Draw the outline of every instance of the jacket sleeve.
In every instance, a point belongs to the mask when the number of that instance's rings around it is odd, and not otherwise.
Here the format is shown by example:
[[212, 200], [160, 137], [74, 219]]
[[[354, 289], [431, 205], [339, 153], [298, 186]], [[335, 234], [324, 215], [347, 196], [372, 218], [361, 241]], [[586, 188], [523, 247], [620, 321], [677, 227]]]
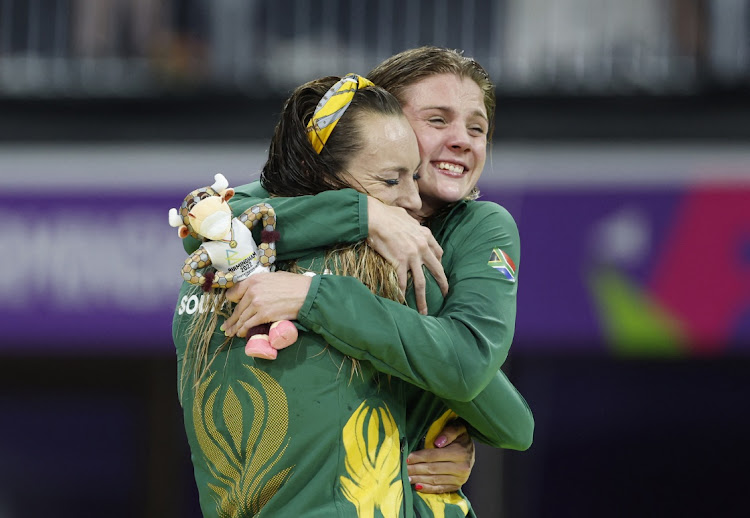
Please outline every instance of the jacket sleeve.
[[[316, 195], [285, 198], [273, 197], [257, 181], [237, 188], [235, 195], [229, 202], [235, 217], [254, 205], [263, 202], [270, 204], [274, 209], [277, 219], [276, 231], [281, 235], [276, 247], [278, 260], [297, 258], [315, 250], [329, 248], [339, 243], [354, 243], [366, 238], [368, 234], [367, 196], [352, 189], [328, 191]], [[188, 237], [182, 241], [186, 252], [191, 253], [201, 245], [198, 240]], [[259, 239], [260, 229], [254, 231], [255, 238]]]
[[355, 278], [329, 275], [315, 276], [298, 318], [301, 324], [324, 337], [328, 343], [343, 353], [358, 359], [371, 361], [376, 369], [396, 376], [442, 398], [458, 401], [471, 401], [489, 384], [506, 358], [514, 334], [516, 307], [516, 283], [488, 264], [495, 249], [506, 250], [517, 266], [519, 257], [518, 232], [514, 222], [506, 210], [494, 204], [484, 204], [485, 208], [462, 216], [460, 236], [444, 242], [445, 258], [450, 253], [450, 264], [446, 266], [450, 291], [436, 316], [424, 316], [408, 307], [391, 300], [375, 296]]
[[534, 424], [533, 414], [524, 398], [507, 378], [503, 371], [499, 370], [489, 384], [476, 398], [469, 402], [444, 400], [445, 403], [467, 423], [471, 436], [493, 447], [523, 451], [529, 448], [533, 440]]

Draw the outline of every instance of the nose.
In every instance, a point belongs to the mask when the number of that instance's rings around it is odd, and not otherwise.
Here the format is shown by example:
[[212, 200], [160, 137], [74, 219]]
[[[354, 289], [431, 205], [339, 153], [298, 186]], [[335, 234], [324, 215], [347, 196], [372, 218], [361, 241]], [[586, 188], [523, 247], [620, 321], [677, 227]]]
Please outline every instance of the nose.
[[411, 179], [401, 182], [401, 185], [404, 185], [403, 191], [398, 201], [398, 205], [409, 211], [418, 211], [421, 209], [422, 203], [421, 199], [419, 195], [418, 186], [416, 181]]
[[447, 137], [446, 145], [454, 150], [469, 150], [471, 145], [468, 129], [461, 124], [454, 123], [450, 127]]

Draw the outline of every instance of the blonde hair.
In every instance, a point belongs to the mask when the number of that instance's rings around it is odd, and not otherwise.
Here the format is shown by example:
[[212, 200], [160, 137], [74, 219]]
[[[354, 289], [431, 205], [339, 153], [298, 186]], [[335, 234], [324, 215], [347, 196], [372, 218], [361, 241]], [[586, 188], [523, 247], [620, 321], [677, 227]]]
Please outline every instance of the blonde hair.
[[[324, 261], [324, 268], [336, 275], [355, 277], [368, 287], [373, 294], [403, 303], [405, 303], [404, 295], [399, 288], [398, 278], [396, 270], [365, 241], [361, 241], [357, 243], [336, 248], [327, 252]], [[295, 273], [304, 273], [310, 270], [300, 267], [295, 260], [290, 266], [288, 271]]]
[[189, 378], [185, 372], [192, 374], [193, 386], [194, 391], [209, 369], [218, 353], [227, 347], [231, 341], [231, 337], [226, 337], [222, 344], [215, 350], [213, 355], [209, 358], [210, 345], [220, 316], [226, 318], [231, 315], [231, 311], [225, 310], [224, 306], [229, 303], [226, 297], [226, 288], [213, 288], [207, 292], [203, 292], [199, 285], [191, 285], [188, 295], [193, 294], [199, 294], [207, 301], [204, 307], [199, 301], [196, 318], [191, 319], [185, 330], [186, 337], [186, 345], [183, 357], [183, 365], [180, 373], [179, 398], [181, 402], [185, 387]]
[[[327, 252], [324, 261], [323, 268], [336, 275], [348, 276], [356, 278], [369, 288], [373, 294], [405, 304], [404, 293], [400, 290], [396, 269], [391, 265], [364, 240], [354, 244], [340, 247]], [[358, 360], [347, 356], [352, 363], [349, 379], [350, 383], [356, 373], [360, 373]], [[304, 273], [310, 270], [300, 267], [295, 260], [289, 267], [289, 271], [296, 273]]]
[[[187, 381], [191, 378], [194, 391], [207, 373], [219, 353], [228, 347], [232, 339], [228, 337], [210, 354], [211, 345], [220, 316], [229, 317], [234, 306], [226, 300], [225, 288], [216, 288], [204, 294], [206, 302], [185, 330], [187, 336], [182, 368], [180, 374], [180, 389], [179, 394], [181, 402]], [[404, 294], [400, 289], [396, 270], [364, 240], [357, 243], [338, 247], [326, 253], [323, 264], [323, 270], [329, 270], [332, 274], [353, 277], [361, 281], [373, 294], [405, 304]], [[296, 260], [289, 263], [287, 271], [302, 274], [311, 270], [300, 266]], [[359, 369], [358, 361], [349, 357], [352, 362], [350, 381]], [[196, 286], [193, 290], [200, 292], [200, 288]]]

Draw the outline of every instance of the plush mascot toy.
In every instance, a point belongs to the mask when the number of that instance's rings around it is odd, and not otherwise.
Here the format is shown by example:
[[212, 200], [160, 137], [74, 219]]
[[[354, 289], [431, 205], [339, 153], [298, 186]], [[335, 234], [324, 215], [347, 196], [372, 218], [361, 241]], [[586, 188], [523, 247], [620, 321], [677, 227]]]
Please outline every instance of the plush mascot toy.
[[[265, 203], [252, 206], [235, 219], [227, 202], [234, 194], [234, 189], [228, 188], [228, 182], [223, 175], [217, 174], [213, 185], [195, 190], [184, 199], [179, 212], [173, 208], [169, 211], [170, 226], [177, 227], [180, 238], [191, 236], [202, 241], [202, 245], [186, 260], [182, 270], [183, 279], [192, 284], [200, 285], [205, 292], [213, 288], [228, 288], [255, 273], [272, 271], [276, 256], [275, 243], [279, 237], [275, 229], [276, 220], [273, 208]], [[291, 321], [280, 321], [252, 328], [245, 350], [248, 356], [275, 360], [278, 350], [288, 346], [296, 341], [299, 332]], [[251, 230], [259, 221], [263, 224], [261, 244], [256, 246]], [[198, 271], [212, 265], [217, 271], [202, 272]]]

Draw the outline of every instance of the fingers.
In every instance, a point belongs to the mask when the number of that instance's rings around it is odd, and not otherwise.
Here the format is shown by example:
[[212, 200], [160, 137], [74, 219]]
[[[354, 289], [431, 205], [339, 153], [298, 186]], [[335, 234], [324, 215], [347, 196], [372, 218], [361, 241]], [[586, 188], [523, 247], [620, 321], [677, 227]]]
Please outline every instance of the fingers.
[[239, 330], [251, 317], [257, 313], [254, 303], [255, 299], [252, 293], [252, 284], [255, 279], [249, 277], [226, 291], [227, 299], [236, 303], [231, 315], [225, 321], [222, 328], [227, 336], [233, 336], [237, 335]]
[[[438, 436], [434, 443], [443, 445], [436, 448], [428, 448], [412, 452], [407, 458], [407, 470], [412, 483], [418, 491], [431, 493], [435, 492], [454, 491], [461, 487], [469, 478], [475, 459], [474, 445], [463, 422], [458, 420], [447, 424]], [[417, 488], [417, 484], [421, 485], [422, 489]]]
[[434, 446], [438, 448], [442, 448], [452, 443], [462, 436], [466, 436], [468, 439], [468, 431], [464, 423], [459, 420], [448, 422], [443, 428], [434, 442]]
[[223, 327], [227, 336], [246, 336], [249, 329], [261, 324], [283, 320], [295, 320], [307, 296], [311, 282], [311, 278], [307, 276], [285, 272], [261, 273], [253, 275], [244, 281], [247, 285], [240, 301]]
[[426, 239], [430, 254], [425, 254], [425, 265], [433, 275], [439, 286], [443, 295], [447, 295], [449, 286], [441, 261], [443, 254], [443, 250], [437, 241], [429, 230], [428, 228], [422, 227]]
[[424, 274], [422, 270], [421, 264], [417, 265], [413, 265], [411, 269], [412, 273], [412, 279], [418, 311], [423, 315], [427, 315], [428, 311], [426, 297], [426, 283]]
[[408, 272], [411, 271], [417, 304], [417, 308], [423, 315], [427, 312], [426, 293], [426, 284], [422, 267], [426, 266], [436, 280], [444, 296], [448, 291], [448, 282], [441, 263], [443, 251], [429, 229], [421, 225], [402, 208], [387, 206], [376, 200], [368, 197], [368, 225], [369, 231], [368, 244], [390, 264], [396, 268], [400, 287], [405, 293]]
[[246, 279], [236, 284], [226, 291], [226, 296], [229, 301], [237, 303], [230, 317], [226, 319], [222, 327], [225, 331], [235, 326], [241, 315], [246, 311], [252, 300], [244, 296], [246, 295], [248, 284], [248, 279]]
[[412, 484], [418, 492], [428, 494], [440, 494], [458, 491], [463, 486], [448, 482], [443, 484], [433, 485], [430, 481], [424, 480], [413, 480]]
[[240, 337], [246, 337], [250, 329], [256, 326], [263, 324], [268, 323], [268, 319], [264, 317], [258, 313], [248, 316], [244, 323], [236, 330], [236, 335]]
[[407, 469], [409, 476], [413, 478], [421, 476], [420, 480], [427, 481], [432, 481], [431, 483], [435, 484], [437, 480], [441, 480], [443, 484], [449, 481], [452, 483], [462, 483], [467, 480], [472, 467], [467, 460], [463, 461], [447, 462], [439, 462], [408, 464]]
[[[473, 447], [470, 447], [466, 444], [456, 442], [443, 448], [431, 448], [415, 451], [409, 454], [407, 461], [407, 465], [451, 463], [457, 463], [470, 462], [473, 455]], [[432, 473], [441, 473], [438, 471], [429, 471]]]
[[397, 266], [397, 274], [399, 282], [399, 287], [403, 296], [406, 293], [408, 276], [408, 269], [405, 264], [402, 263]]
[[468, 479], [471, 472], [471, 464], [467, 461], [460, 462], [440, 462], [409, 464], [407, 467], [410, 482], [419, 492], [436, 493], [454, 491], [458, 490]]
[[449, 287], [448, 281], [443, 268], [442, 264], [434, 256], [425, 258], [425, 265], [432, 274], [439, 286], [443, 296], [447, 295]]
[[440, 291], [444, 298], [448, 293], [448, 279], [445, 275], [445, 271], [443, 269], [443, 264], [437, 263], [433, 268], [432, 264], [427, 266], [440, 287]]
[[462, 486], [462, 485], [449, 480], [445, 481], [439, 478], [432, 478], [426, 479], [419, 477], [414, 477], [409, 480], [419, 493], [434, 494], [438, 494], [458, 491]]
[[247, 288], [247, 283], [243, 280], [235, 284], [230, 288], [226, 290], [226, 296], [228, 300], [235, 303], [240, 301]]
[[423, 229], [423, 233], [426, 237], [430, 248], [432, 252], [438, 260], [441, 260], [443, 255], [443, 249], [434, 237], [431, 231], [426, 227], [420, 227]]
[[[231, 327], [225, 327], [225, 334], [228, 336], [234, 336], [245, 337], [250, 328], [263, 322], [253, 323], [258, 319], [254, 307], [248, 306], [237, 318], [237, 322]], [[237, 310], [231, 315], [234, 316]]]

